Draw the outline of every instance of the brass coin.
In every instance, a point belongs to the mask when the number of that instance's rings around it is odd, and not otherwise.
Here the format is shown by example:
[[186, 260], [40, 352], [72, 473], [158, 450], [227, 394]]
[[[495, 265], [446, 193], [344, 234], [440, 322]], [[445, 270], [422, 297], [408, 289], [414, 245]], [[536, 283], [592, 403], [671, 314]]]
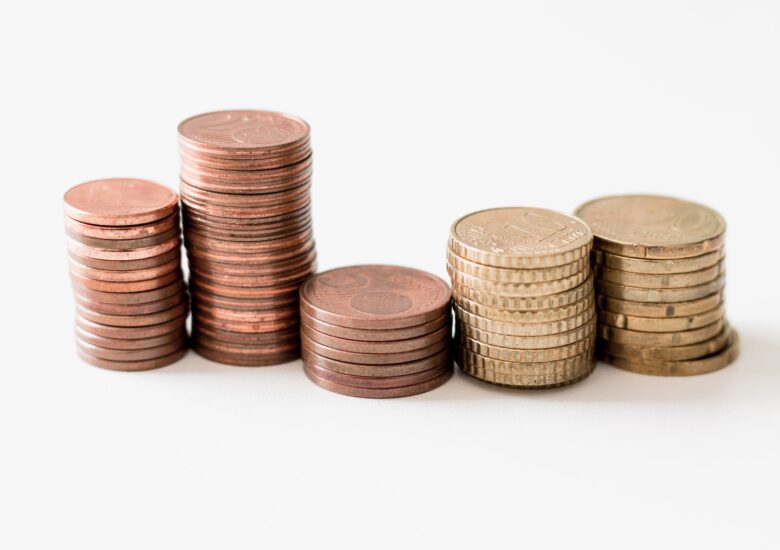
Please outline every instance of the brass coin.
[[335, 360], [349, 363], [369, 365], [382, 365], [414, 362], [438, 353], [449, 348], [449, 339], [442, 339], [440, 343], [429, 347], [406, 352], [392, 353], [358, 353], [332, 348], [319, 343], [311, 338], [306, 327], [301, 327], [301, 343], [303, 347], [320, 356]]
[[178, 317], [172, 318], [156, 324], [124, 327], [106, 325], [92, 321], [79, 315], [76, 316], [76, 322], [77, 326], [92, 334], [107, 338], [124, 339], [137, 339], [150, 338], [158, 336], [182, 329], [185, 325], [187, 316], [185, 313]]
[[660, 289], [649, 289], [619, 285], [596, 279], [594, 283], [596, 291], [609, 297], [628, 301], [658, 303], [674, 303], [698, 300], [721, 290], [725, 283], [725, 275], [721, 274], [714, 280], [704, 284], [682, 288]]
[[123, 251], [130, 251], [142, 248], [146, 248], [165, 243], [179, 236], [180, 232], [178, 225], [163, 233], [134, 239], [104, 239], [85, 236], [66, 230], [66, 235], [72, 240], [87, 246], [101, 249]]
[[166, 286], [178, 280], [182, 280], [182, 275], [180, 271], [174, 271], [155, 278], [137, 281], [105, 281], [97, 280], [82, 276], [73, 272], [70, 274], [73, 285], [86, 289], [108, 292], [119, 293], [128, 293], [146, 291]]
[[452, 292], [455, 301], [459, 303], [464, 299], [497, 309], [513, 311], [534, 311], [565, 307], [580, 301], [593, 292], [593, 279], [591, 274], [580, 286], [559, 293], [546, 296], [522, 297], [501, 295], [472, 288], [453, 283]]
[[180, 223], [179, 213], [177, 212], [159, 221], [146, 224], [115, 227], [95, 225], [80, 222], [69, 217], [65, 216], [65, 223], [66, 231], [72, 234], [100, 239], [118, 239], [120, 240], [145, 238], [164, 233], [174, 228], [178, 228]]
[[599, 325], [598, 336], [607, 341], [626, 344], [660, 347], [661, 346], [683, 346], [705, 341], [717, 335], [723, 328], [724, 319], [720, 319], [715, 322], [700, 328], [684, 331], [662, 332], [641, 332], [617, 328], [606, 325]]
[[314, 352], [304, 345], [302, 349], [302, 359], [307, 362], [332, 371], [350, 375], [361, 376], [403, 376], [427, 371], [449, 364], [449, 349], [446, 348], [424, 358], [414, 361], [396, 364], [390, 364], [374, 365], [339, 361], [322, 356]]
[[599, 323], [618, 328], [644, 332], [662, 332], [685, 331], [703, 327], [723, 318], [725, 314], [725, 309], [722, 303], [717, 307], [701, 314], [682, 317], [658, 318], [633, 316], [602, 310], [598, 312]]
[[102, 260], [122, 261], [131, 260], [140, 260], [158, 256], [175, 249], [178, 250], [181, 245], [181, 240], [178, 236], [161, 244], [130, 250], [121, 250], [98, 248], [83, 244], [68, 238], [67, 244], [69, 252], [74, 255]]
[[592, 232], [584, 222], [574, 217], [544, 209], [532, 208], [497, 208], [472, 213], [462, 217], [453, 224], [450, 233], [449, 246], [458, 256], [477, 263], [497, 267], [529, 269], [553, 267], [571, 263], [588, 256], [592, 242]]
[[124, 349], [118, 350], [99, 347], [81, 340], [77, 337], [76, 339], [78, 348], [84, 353], [97, 358], [115, 361], [142, 361], [154, 359], [167, 356], [175, 353], [185, 347], [186, 342], [186, 338], [182, 337], [172, 342], [149, 348], [139, 349]]
[[483, 265], [462, 258], [456, 254], [448, 246], [447, 253], [447, 262], [451, 269], [476, 279], [482, 279], [498, 283], [512, 283], [516, 284], [541, 283], [564, 279], [590, 269], [589, 259], [584, 257], [570, 263], [555, 267], [528, 269], [518, 269], [502, 268]]
[[683, 302], [663, 303], [641, 302], [623, 300], [603, 295], [597, 295], [596, 301], [599, 309], [616, 313], [640, 317], [659, 318], [666, 318], [683, 317], [702, 314], [716, 307], [723, 302], [723, 290], [716, 292], [695, 300]]
[[451, 317], [447, 312], [438, 318], [423, 324], [397, 329], [362, 329], [342, 327], [321, 321], [301, 310], [302, 322], [318, 332], [335, 337], [366, 342], [383, 342], [421, 337], [446, 327], [451, 327]]
[[652, 289], [686, 288], [699, 285], [706, 284], [725, 272], [725, 263], [721, 261], [716, 264], [698, 271], [672, 274], [646, 274], [620, 271], [597, 265], [595, 269], [595, 277], [600, 280], [625, 286]]
[[187, 351], [187, 347], [182, 347], [181, 349], [167, 356], [147, 360], [135, 361], [114, 361], [95, 357], [77, 348], [79, 356], [86, 362], [94, 366], [110, 370], [125, 371], [140, 371], [153, 369], [167, 366], [174, 363], [183, 357]]
[[332, 392], [354, 397], [371, 398], [390, 398], [407, 397], [428, 392], [441, 386], [451, 377], [453, 369], [449, 368], [435, 378], [426, 382], [414, 385], [397, 388], [374, 389], [360, 388], [334, 383], [314, 374], [311, 370], [304, 368], [305, 375], [313, 382], [324, 389]]
[[594, 293], [590, 292], [582, 299], [572, 304], [556, 308], [521, 311], [507, 310], [483, 305], [460, 296], [455, 298], [455, 302], [463, 311], [491, 320], [508, 323], [549, 323], [565, 320], [578, 315], [594, 307]]
[[604, 354], [619, 356], [635, 362], [650, 363], [655, 362], [693, 360], [718, 352], [726, 346], [732, 330], [724, 322], [724, 326], [719, 334], [709, 340], [685, 346], [666, 346], [656, 347], [641, 345], [622, 344], [611, 341], [598, 340], [597, 349]]
[[577, 287], [587, 280], [590, 274], [590, 269], [588, 268], [569, 277], [557, 280], [537, 283], [499, 283], [478, 278], [467, 275], [454, 269], [448, 263], [447, 270], [454, 286], [472, 289], [488, 294], [515, 297], [532, 297], [547, 296], [567, 291]]
[[110, 282], [130, 282], [141, 281], [158, 278], [162, 276], [178, 270], [180, 266], [180, 258], [176, 258], [158, 266], [137, 270], [111, 270], [95, 268], [84, 265], [72, 258], [69, 258], [70, 271], [82, 277], [86, 277], [94, 280]]
[[419, 337], [401, 340], [381, 341], [366, 341], [352, 340], [331, 336], [317, 331], [309, 326], [304, 317], [301, 321], [301, 331], [312, 340], [325, 346], [346, 352], [376, 354], [386, 353], [390, 354], [414, 352], [422, 349], [426, 350], [450, 340], [450, 327], [444, 327], [434, 332]]
[[684, 258], [706, 254], [720, 247], [724, 242], [726, 223], [718, 213], [702, 205], [670, 197], [642, 195], [626, 195], [599, 198], [584, 204], [576, 210], [576, 214], [589, 224], [594, 233], [595, 247], [603, 251], [627, 257], [655, 259]]
[[132, 350], [150, 348], [159, 346], [184, 339], [187, 337], [186, 331], [183, 325], [178, 329], [173, 331], [159, 336], [136, 339], [108, 338], [94, 334], [80, 327], [76, 327], [77, 338], [82, 341], [95, 346], [116, 350]]
[[338, 384], [357, 388], [372, 389], [380, 389], [399, 388], [417, 385], [438, 377], [452, 370], [452, 366], [445, 363], [433, 369], [417, 373], [397, 376], [359, 376], [341, 373], [320, 367], [314, 363], [304, 360], [303, 365], [305, 369], [322, 379]]
[[724, 246], [713, 251], [699, 256], [687, 258], [658, 260], [631, 258], [608, 253], [594, 248], [591, 254], [592, 260], [597, 264], [613, 269], [630, 272], [649, 274], [664, 274], [685, 273], [702, 270], [717, 264], [725, 255]]
[[453, 304], [457, 318], [462, 322], [483, 331], [506, 335], [523, 336], [545, 336], [573, 330], [583, 325], [594, 316], [595, 307], [592, 302], [590, 308], [567, 319], [556, 321], [536, 323], [523, 323], [495, 321], [469, 313], [461, 308], [457, 303]]
[[727, 344], [725, 348], [713, 354], [697, 359], [681, 361], [657, 361], [645, 363], [635, 361], [622, 357], [605, 354], [601, 357], [604, 361], [617, 367], [637, 373], [661, 376], [686, 376], [710, 373], [725, 367], [737, 359], [739, 352], [739, 338], [737, 332], [732, 330]]
[[547, 362], [567, 359], [585, 352], [593, 348], [595, 340], [595, 331], [587, 337], [571, 344], [553, 348], [539, 349], [520, 349], [501, 347], [483, 343], [461, 334], [456, 334], [456, 340], [462, 348], [489, 358], [502, 361], [523, 363], [532, 362]]
[[458, 330], [464, 336], [489, 345], [506, 348], [525, 349], [523, 350], [534, 349], [554, 348], [572, 344], [589, 337], [594, 333], [595, 325], [595, 315], [592, 315], [588, 323], [569, 331], [543, 336], [518, 336], [498, 334], [481, 330], [462, 322], [457, 323]]

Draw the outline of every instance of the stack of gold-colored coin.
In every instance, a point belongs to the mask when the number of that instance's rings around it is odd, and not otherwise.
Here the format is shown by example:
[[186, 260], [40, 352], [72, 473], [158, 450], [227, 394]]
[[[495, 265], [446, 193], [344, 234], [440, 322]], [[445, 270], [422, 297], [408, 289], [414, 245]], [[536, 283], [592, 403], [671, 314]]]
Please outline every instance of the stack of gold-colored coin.
[[571, 384], [588, 376], [594, 368], [595, 310], [592, 278], [588, 259], [592, 244], [592, 233], [585, 223], [576, 218], [548, 210], [531, 208], [499, 208], [468, 214], [454, 223], [451, 230], [447, 254], [457, 324], [455, 357], [464, 372], [487, 382], [519, 388], [543, 388]]
[[607, 362], [630, 371], [667, 376], [701, 374], [722, 368], [734, 360], [738, 353], [738, 335], [726, 322], [723, 299], [725, 222], [717, 212], [701, 205], [673, 198], [657, 196], [613, 196], [590, 201], [579, 208], [576, 213], [589, 224], [595, 237], [593, 254], [598, 310], [598, 355]]

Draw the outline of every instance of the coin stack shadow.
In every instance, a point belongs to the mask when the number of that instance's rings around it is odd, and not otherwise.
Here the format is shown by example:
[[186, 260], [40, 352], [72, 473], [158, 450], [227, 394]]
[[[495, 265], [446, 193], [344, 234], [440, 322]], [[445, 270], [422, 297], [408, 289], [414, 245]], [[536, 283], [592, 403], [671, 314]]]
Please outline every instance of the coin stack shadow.
[[447, 268], [452, 281], [453, 303], [456, 319], [455, 358], [464, 372], [478, 379], [495, 384], [518, 388], [547, 388], [570, 384], [586, 378], [594, 369], [595, 310], [588, 256], [592, 243], [592, 234], [582, 220], [547, 210], [531, 208], [497, 208], [467, 215], [455, 222], [451, 229], [447, 253]]
[[636, 195], [605, 197], [583, 204], [576, 212], [591, 226], [594, 233], [593, 260], [598, 313], [597, 356], [610, 364], [638, 373], [671, 376], [702, 374], [724, 367], [735, 359], [739, 351], [738, 335], [726, 322], [723, 296], [725, 279], [724, 260], [725, 220], [716, 212], [701, 205], [669, 197]]
[[165, 366], [179, 359], [186, 352], [188, 299], [181, 272], [180, 255], [181, 244], [178, 195], [166, 187], [149, 181], [128, 179], [109, 179], [89, 182], [72, 187], [64, 196], [65, 222], [69, 254], [70, 274], [76, 302], [76, 340], [78, 353], [86, 362], [102, 368], [125, 371], [143, 370]]
[[185, 243], [189, 261], [192, 302], [192, 344], [195, 351], [211, 360], [232, 365], [255, 366], [278, 364], [298, 358], [300, 354], [298, 293], [299, 285], [317, 268], [309, 203], [312, 165], [308, 124], [294, 117], [266, 111], [225, 111], [192, 117], [179, 124], [179, 142]]
[[423, 393], [438, 387], [448, 380], [452, 372], [449, 347], [451, 342], [450, 289], [444, 281], [428, 273], [404, 267], [370, 265], [340, 268], [315, 275], [301, 287], [301, 326], [302, 352], [305, 374], [316, 384], [330, 391], [355, 397], [378, 398], [404, 397]]

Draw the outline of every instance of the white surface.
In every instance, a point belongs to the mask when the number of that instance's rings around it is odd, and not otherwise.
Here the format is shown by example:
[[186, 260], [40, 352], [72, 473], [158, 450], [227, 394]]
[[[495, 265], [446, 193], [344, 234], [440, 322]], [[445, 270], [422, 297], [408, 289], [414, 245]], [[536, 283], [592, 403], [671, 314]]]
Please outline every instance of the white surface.
[[[9, 3], [0, 18], [3, 205], [3, 336], [0, 475], [1, 548], [485, 548], [490, 547], [779, 548], [780, 356], [777, 225], [780, 166], [780, 11], [776, 2], [525, 2], [511, 10], [490, 4], [384, 5], [220, 3]], [[171, 368], [134, 375], [87, 367], [75, 356], [60, 199], [66, 187], [84, 180], [119, 175], [146, 177], [177, 186], [176, 123], [197, 112], [234, 107], [270, 108], [296, 113], [312, 123], [315, 154], [315, 228], [322, 268], [379, 261], [414, 266], [445, 276], [444, 245], [450, 222], [467, 211], [498, 205], [532, 205], [569, 211], [591, 197], [618, 192], [658, 192], [699, 200], [721, 211], [728, 221], [728, 315], [744, 340], [741, 360], [722, 372], [697, 378], [665, 379], [629, 374], [602, 364], [586, 382], [558, 391], [527, 393], [498, 389], [457, 376], [443, 388], [421, 397], [389, 401], [359, 400], [328, 393], [307, 382], [298, 364], [254, 369], [219, 366], [192, 354]]]

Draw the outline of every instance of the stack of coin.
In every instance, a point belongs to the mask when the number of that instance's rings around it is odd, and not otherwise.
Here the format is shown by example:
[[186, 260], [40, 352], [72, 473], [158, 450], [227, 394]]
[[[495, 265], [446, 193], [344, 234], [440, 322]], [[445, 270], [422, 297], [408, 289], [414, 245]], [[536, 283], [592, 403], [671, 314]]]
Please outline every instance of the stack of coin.
[[86, 362], [102, 368], [127, 371], [151, 369], [167, 365], [179, 359], [186, 351], [186, 320], [188, 313], [188, 300], [183, 281], [180, 263], [181, 244], [178, 196], [168, 188], [149, 181], [133, 179], [107, 179], [83, 183], [68, 190], [64, 196], [65, 222], [70, 258], [70, 272], [77, 305], [76, 338], [78, 353]]
[[298, 292], [301, 283], [316, 270], [310, 210], [310, 191], [312, 164], [308, 125], [300, 119], [279, 113], [247, 110], [208, 113], [185, 120], [178, 127], [181, 162], [181, 190], [184, 218], [185, 243], [189, 260], [193, 315], [192, 338], [194, 351], [217, 362], [248, 366], [270, 365], [289, 361], [300, 356]]
[[616, 366], [635, 372], [659, 375], [690, 375], [710, 372], [728, 365], [738, 355], [738, 335], [726, 322], [723, 299], [725, 222], [718, 213], [704, 206], [673, 198], [657, 196], [614, 196], [592, 200], [576, 211], [592, 228], [595, 238], [593, 255], [599, 324], [597, 350], [599, 357]]
[[461, 217], [452, 225], [447, 253], [448, 271], [452, 280], [453, 304], [456, 316], [456, 359], [464, 372], [486, 382], [517, 388], [547, 388], [570, 384], [586, 378], [594, 369], [595, 310], [592, 279], [588, 258], [592, 243], [592, 233], [584, 222], [573, 217], [543, 209], [517, 207], [484, 210]]
[[452, 372], [449, 350], [451, 340], [450, 289], [444, 281], [423, 271], [402, 267], [378, 265], [368, 265], [339, 268], [319, 274], [309, 279], [300, 289], [302, 354], [305, 372], [314, 383], [331, 391], [356, 397], [385, 398], [415, 395], [432, 390], [448, 380]]

